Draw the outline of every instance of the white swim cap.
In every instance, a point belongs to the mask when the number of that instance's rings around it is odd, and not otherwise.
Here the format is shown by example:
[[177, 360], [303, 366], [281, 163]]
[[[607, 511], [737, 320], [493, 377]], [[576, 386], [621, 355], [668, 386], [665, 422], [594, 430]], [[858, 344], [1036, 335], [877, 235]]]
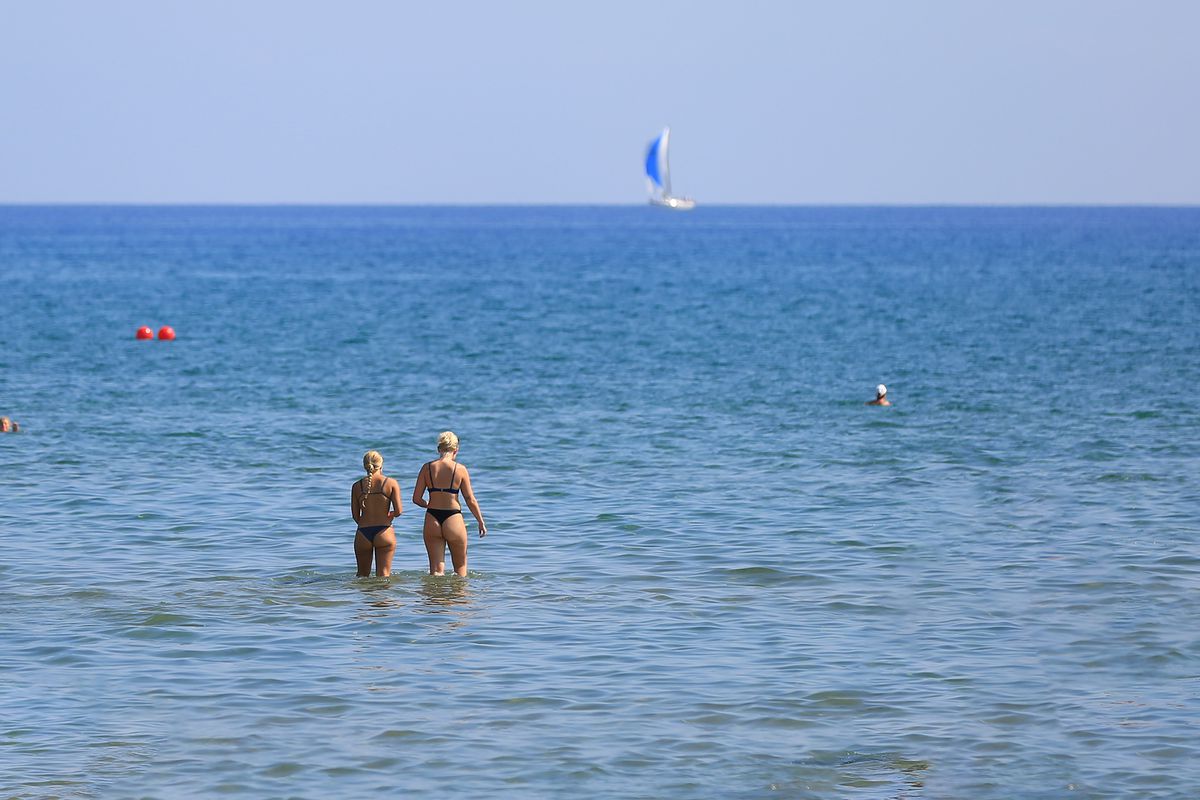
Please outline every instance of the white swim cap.
[[884, 396], [887, 392], [887, 387], [883, 384], [879, 384], [876, 388], [877, 396]]

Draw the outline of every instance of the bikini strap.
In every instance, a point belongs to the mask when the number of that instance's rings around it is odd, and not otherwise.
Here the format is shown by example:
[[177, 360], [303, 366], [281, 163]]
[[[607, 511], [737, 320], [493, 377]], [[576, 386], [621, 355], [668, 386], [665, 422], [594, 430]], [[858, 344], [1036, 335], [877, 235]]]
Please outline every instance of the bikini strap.
[[432, 460], [431, 462], [427, 462], [426, 466], [429, 476], [429, 488], [431, 489], [436, 488], [433, 480], [432, 473]]
[[450, 481], [447, 487], [452, 491], [454, 487], [454, 478], [456, 474], [458, 464], [455, 462]]

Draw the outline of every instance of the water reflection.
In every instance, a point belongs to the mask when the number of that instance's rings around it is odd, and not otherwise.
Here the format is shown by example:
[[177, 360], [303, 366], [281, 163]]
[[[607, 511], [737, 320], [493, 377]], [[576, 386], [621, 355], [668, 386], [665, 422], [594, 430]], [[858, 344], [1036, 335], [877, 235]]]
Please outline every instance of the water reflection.
[[426, 575], [421, 578], [418, 590], [426, 606], [431, 610], [439, 610], [444, 607], [471, 604], [471, 598], [468, 580], [457, 576], [432, 576]]
[[364, 621], [377, 622], [405, 607], [420, 614], [439, 615], [452, 614], [453, 620], [445, 620], [451, 629], [462, 625], [473, 615], [475, 608], [469, 580], [456, 576], [431, 576], [424, 573], [410, 573], [397, 573], [385, 578], [358, 578], [352, 585], [361, 593], [364, 604], [357, 616]]
[[803, 766], [822, 771], [832, 768], [830, 776], [838, 787], [851, 791], [873, 789], [878, 790], [877, 796], [884, 800], [914, 800], [924, 796], [925, 774], [931, 767], [927, 760], [910, 759], [893, 753], [866, 753], [851, 751], [842, 753], [816, 753], [813, 758], [798, 762]]
[[392, 612], [403, 607], [404, 603], [402, 599], [398, 594], [399, 584], [398, 575], [381, 578], [361, 578], [355, 580], [354, 585], [362, 594], [365, 606], [357, 616], [362, 620], [368, 622], [378, 622], [385, 618]]
[[474, 616], [475, 610], [468, 580], [457, 576], [422, 576], [417, 588], [421, 601], [418, 611], [427, 614], [452, 615], [442, 620], [447, 630], [454, 630], [463, 626]]

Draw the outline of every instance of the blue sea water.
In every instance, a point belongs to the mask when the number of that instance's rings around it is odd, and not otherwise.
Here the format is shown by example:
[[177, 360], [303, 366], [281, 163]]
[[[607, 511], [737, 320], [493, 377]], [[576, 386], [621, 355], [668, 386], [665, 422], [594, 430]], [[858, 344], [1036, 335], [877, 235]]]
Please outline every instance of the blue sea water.
[[[0, 797], [147, 798], [396, 796], [694, 798], [1180, 798], [1200, 795], [1200, 410], [1200, 208], [700, 208], [688, 215], [643, 208], [0, 207], [0, 409], [23, 427], [0, 440]], [[471, 542], [469, 578], [426, 576], [418, 510], [407, 504], [391, 579], [355, 578], [348, 496], [364, 450], [378, 448], [407, 493], [442, 429], [456, 430], [491, 532]], [[174, 326], [176, 342], [134, 341], [138, 326]], [[892, 408], [865, 407], [878, 382], [888, 384]]]

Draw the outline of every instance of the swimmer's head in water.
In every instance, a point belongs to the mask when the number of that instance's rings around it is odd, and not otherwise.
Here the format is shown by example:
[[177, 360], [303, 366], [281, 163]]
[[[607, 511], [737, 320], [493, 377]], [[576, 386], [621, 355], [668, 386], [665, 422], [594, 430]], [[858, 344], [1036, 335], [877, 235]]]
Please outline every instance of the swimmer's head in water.
[[887, 387], [883, 384], [879, 384], [876, 388], [877, 398], [881, 398], [885, 396], [887, 392]]
[[452, 431], [445, 431], [439, 434], [437, 441], [437, 448], [439, 453], [457, 452], [459, 448], [459, 439]]
[[11, 420], [7, 417], [0, 417], [0, 432], [9, 432], [11, 428]]

